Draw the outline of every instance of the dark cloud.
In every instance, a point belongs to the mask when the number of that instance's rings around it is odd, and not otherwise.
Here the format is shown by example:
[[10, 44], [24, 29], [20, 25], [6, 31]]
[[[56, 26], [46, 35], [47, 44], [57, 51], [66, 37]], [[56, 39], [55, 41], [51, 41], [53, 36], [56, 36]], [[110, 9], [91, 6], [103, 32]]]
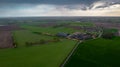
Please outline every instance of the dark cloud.
[[14, 7], [20, 5], [20, 7], [22, 3], [22, 5], [25, 4], [32, 4], [28, 6], [32, 6], [31, 5], [33, 6], [39, 4], [43, 4], [58, 5], [67, 5], [66, 8], [71, 9], [76, 9], [87, 10], [89, 6], [89, 10], [90, 9], [94, 6], [92, 4], [99, 1], [106, 2], [106, 5], [95, 7], [98, 8], [106, 7], [113, 4], [120, 3], [120, 0], [0, 0], [0, 8], [1, 6], [0, 10], [2, 8], [9, 8]]
[[[101, 8], [105, 8], [111, 6], [111, 5], [120, 4], [120, 0], [113, 0], [115, 1], [111, 0], [106, 0], [102, 1], [104, 0], [99, 1], [105, 3], [102, 5], [100, 5], [94, 8], [95, 9]], [[89, 8], [90, 9], [92, 9], [94, 6], [94, 4], [91, 4]]]
[[0, 3], [15, 3], [19, 4], [23, 3], [32, 4], [54, 4], [58, 5], [63, 4], [61, 5], [66, 4], [91, 4], [95, 2], [100, 1], [113, 2], [119, 2], [120, 4], [120, 0], [0, 0]]
[[22, 4], [20, 3], [24, 4], [22, 3], [33, 4], [54, 4], [58, 5], [69, 4], [90, 4], [96, 1], [100, 1], [98, 0], [0, 0], [0, 3], [13, 3]]
[[[64, 8], [73, 9], [77, 9], [86, 10], [86, 6], [88, 6], [93, 3], [97, 1], [100, 1], [98, 0], [0, 0], [0, 9], [2, 9], [7, 8], [7, 9], [12, 7], [17, 8], [15, 7], [20, 6], [24, 4], [31, 4], [28, 6], [32, 5], [32, 6], [40, 4], [45, 4], [56, 5], [63, 6], [64, 5], [68, 5]], [[76, 7], [76, 5], [77, 5], [77, 6]]]

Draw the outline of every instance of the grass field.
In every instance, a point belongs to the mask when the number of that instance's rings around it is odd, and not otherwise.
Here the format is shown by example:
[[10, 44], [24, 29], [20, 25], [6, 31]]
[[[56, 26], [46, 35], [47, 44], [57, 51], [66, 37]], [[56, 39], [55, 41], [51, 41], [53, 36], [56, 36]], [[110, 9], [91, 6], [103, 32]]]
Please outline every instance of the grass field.
[[[52, 42], [44, 44], [33, 46], [31, 46], [27, 47], [25, 43], [28, 42], [36, 42], [41, 40], [42, 39], [46, 40], [50, 40], [54, 38], [50, 36], [40, 35], [33, 33], [33, 31], [38, 31], [43, 32], [45, 31], [49, 33], [50, 32], [46, 29], [42, 30], [42, 29], [38, 27], [26, 26], [25, 30], [23, 30], [13, 31], [13, 33], [14, 39], [17, 44], [17, 48], [4, 49], [0, 49], [0, 67], [59, 67], [64, 60], [71, 51], [75, 45], [76, 41], [69, 40], [65, 39], [61, 39], [63, 40], [59, 42]], [[51, 33], [51, 30], [54, 34], [56, 30], [54, 32], [51, 28], [50, 31]]]
[[118, 29], [111, 28], [113, 29], [103, 29], [104, 33], [114, 33], [118, 32]]
[[84, 42], [81, 44], [79, 46], [69, 60], [65, 66], [66, 67], [120, 67], [120, 63], [119, 65], [120, 61], [119, 62], [120, 58], [120, 44], [119, 40], [120, 42], [120, 37], [117, 37], [111, 40], [102, 39], [102, 38], [94, 40], [89, 40], [85, 42]]
[[68, 54], [73, 48], [75, 44], [75, 42], [74, 41], [64, 40], [66, 41], [56, 43], [52, 43], [44, 45], [37, 46], [27, 47], [20, 48], [10, 49], [6, 49], [0, 50], [0, 67], [59, 67], [59, 66], [67, 56]]

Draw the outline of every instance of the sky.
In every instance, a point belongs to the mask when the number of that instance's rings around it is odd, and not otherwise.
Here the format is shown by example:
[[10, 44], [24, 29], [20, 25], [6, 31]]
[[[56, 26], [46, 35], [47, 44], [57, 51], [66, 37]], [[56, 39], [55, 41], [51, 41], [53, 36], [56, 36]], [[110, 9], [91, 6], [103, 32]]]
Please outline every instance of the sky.
[[31, 17], [36, 16], [120, 16], [120, 0], [0, 0], [0, 17], [26, 17], [33, 16]]

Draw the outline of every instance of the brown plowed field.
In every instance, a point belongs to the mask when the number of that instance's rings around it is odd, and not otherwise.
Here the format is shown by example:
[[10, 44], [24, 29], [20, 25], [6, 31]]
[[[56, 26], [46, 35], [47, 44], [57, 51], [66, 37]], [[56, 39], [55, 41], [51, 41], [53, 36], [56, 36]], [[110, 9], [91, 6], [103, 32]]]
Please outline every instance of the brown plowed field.
[[98, 22], [94, 23], [98, 26], [100, 26], [106, 28], [113, 28], [120, 29], [120, 23], [107, 23]]
[[16, 25], [6, 25], [4, 26], [0, 26], [0, 31], [11, 31], [16, 30], [20, 30], [23, 29]]
[[0, 34], [0, 48], [13, 48], [13, 44], [11, 32], [9, 31], [1, 31]]
[[4, 26], [0, 26], [0, 48], [13, 48], [14, 47], [13, 43], [13, 39], [11, 31], [18, 30], [19, 30], [23, 29], [16, 25], [6, 25]]

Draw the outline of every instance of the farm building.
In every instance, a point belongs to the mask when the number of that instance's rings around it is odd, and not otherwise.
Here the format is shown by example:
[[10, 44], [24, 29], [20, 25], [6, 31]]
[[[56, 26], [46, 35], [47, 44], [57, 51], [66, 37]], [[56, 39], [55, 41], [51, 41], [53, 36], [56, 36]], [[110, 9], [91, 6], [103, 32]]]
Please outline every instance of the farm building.
[[69, 34], [68, 33], [60, 32], [56, 34], [56, 36], [61, 37], [67, 37]]
[[83, 40], [92, 39], [92, 35], [90, 34], [84, 33], [76, 32], [72, 34], [67, 37], [73, 39]]

